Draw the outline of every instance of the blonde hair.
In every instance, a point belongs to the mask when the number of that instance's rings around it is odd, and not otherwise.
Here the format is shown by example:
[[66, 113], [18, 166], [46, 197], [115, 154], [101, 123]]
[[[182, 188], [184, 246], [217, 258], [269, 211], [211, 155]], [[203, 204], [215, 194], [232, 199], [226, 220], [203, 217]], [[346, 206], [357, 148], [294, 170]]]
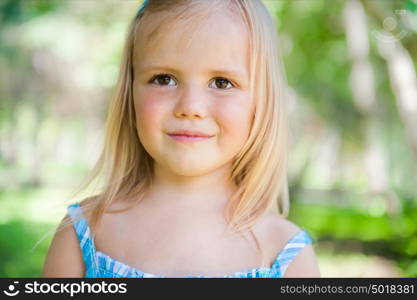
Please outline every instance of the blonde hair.
[[[86, 200], [83, 204], [84, 211], [91, 213], [89, 217], [92, 228], [98, 222], [105, 212], [121, 212], [108, 210], [109, 205], [117, 201], [130, 201], [131, 205], [127, 209], [138, 203], [152, 184], [153, 172], [153, 159], [145, 150], [137, 134], [132, 88], [134, 64], [135, 40], [138, 32], [155, 12], [165, 11], [168, 16], [164, 20], [165, 25], [180, 18], [185, 18], [187, 10], [192, 18], [199, 19], [201, 13], [210, 13], [214, 8], [232, 8], [246, 25], [249, 33], [250, 51], [250, 90], [256, 102], [255, 112], [248, 138], [245, 144], [233, 160], [231, 178], [237, 187], [225, 210], [225, 217], [231, 229], [239, 232], [250, 228], [270, 210], [276, 209], [279, 214], [287, 217], [289, 206], [286, 176], [287, 138], [286, 85], [281, 61], [275, 23], [261, 0], [150, 0], [142, 13], [136, 15], [130, 24], [124, 49], [115, 95], [109, 109], [103, 150], [96, 164], [84, 183], [78, 190], [76, 194], [90, 186], [96, 180], [101, 180], [101, 190], [99, 194]], [[201, 5], [210, 8], [201, 10]]]

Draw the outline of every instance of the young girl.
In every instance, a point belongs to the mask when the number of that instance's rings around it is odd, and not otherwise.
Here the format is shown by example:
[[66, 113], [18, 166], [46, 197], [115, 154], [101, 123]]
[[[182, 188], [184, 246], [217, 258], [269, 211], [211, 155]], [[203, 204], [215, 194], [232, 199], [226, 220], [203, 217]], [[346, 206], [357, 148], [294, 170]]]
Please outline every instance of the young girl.
[[309, 235], [287, 220], [288, 204], [286, 177], [287, 137], [285, 85], [277, 47], [278, 42], [274, 22], [261, 0], [150, 0], [144, 3], [132, 21], [128, 34], [115, 98], [110, 109], [103, 152], [86, 186], [96, 179], [102, 179], [102, 190], [96, 196], [68, 205], [68, 211], [54, 237], [45, 262], [43, 277], [318, 277], [319, 273]]

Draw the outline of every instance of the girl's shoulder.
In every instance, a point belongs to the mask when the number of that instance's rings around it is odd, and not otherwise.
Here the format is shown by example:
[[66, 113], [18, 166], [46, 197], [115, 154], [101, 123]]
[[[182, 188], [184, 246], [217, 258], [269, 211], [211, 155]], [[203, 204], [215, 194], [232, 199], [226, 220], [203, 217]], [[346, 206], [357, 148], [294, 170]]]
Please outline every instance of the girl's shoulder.
[[[254, 230], [256, 235], [259, 239], [261, 244], [264, 248], [267, 256], [270, 260], [271, 265], [277, 258], [277, 254], [283, 254], [286, 248], [298, 246], [298, 240], [303, 243], [301, 251], [296, 256], [289, 265], [285, 273], [285, 277], [316, 277], [320, 276], [316, 258], [312, 242], [308, 233], [297, 225], [281, 216], [275, 213], [271, 212], [266, 215], [255, 225]], [[302, 239], [293, 240], [298, 237]]]
[[82, 277], [85, 272], [85, 267], [83, 261], [83, 256], [81, 251], [77, 234], [73, 225], [74, 223], [68, 212], [61, 220], [56, 229], [50, 245], [45, 259], [42, 273], [42, 277]]
[[301, 231], [301, 228], [292, 222], [277, 214], [272, 212], [268, 212], [255, 226], [254, 229], [256, 234], [263, 240], [264, 240], [265, 244], [270, 246], [272, 252], [276, 252], [278, 249], [282, 249], [289, 240], [299, 232]]

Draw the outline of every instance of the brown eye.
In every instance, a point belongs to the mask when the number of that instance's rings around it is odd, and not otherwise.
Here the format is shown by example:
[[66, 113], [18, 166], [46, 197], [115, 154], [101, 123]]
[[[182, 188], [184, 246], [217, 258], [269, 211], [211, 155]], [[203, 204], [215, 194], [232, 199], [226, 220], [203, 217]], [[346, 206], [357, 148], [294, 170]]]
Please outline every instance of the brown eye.
[[233, 86], [230, 81], [224, 78], [215, 78], [214, 82], [217, 87], [217, 88], [222, 89], [229, 89]]
[[161, 75], [157, 75], [151, 79], [153, 80], [149, 81], [152, 83], [156, 82], [158, 86], [159, 85], [169, 85], [170, 81], [172, 78], [172, 77], [166, 74], [159, 74]]

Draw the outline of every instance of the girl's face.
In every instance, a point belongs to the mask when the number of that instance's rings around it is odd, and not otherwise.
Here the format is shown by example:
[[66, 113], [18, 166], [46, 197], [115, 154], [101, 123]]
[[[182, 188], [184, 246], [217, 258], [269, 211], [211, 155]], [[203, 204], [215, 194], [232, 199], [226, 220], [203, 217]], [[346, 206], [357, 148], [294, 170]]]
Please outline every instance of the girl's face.
[[[169, 25], [163, 29], [158, 38], [145, 43], [141, 33], [138, 37], [133, 88], [138, 135], [144, 147], [158, 166], [177, 175], [188, 176], [196, 176], [208, 173], [229, 163], [242, 147], [247, 139], [255, 107], [249, 91], [249, 73], [248, 38], [245, 26], [226, 12], [210, 16], [192, 36], [192, 40], [182, 34], [190, 29], [181, 23], [176, 23], [174, 29]], [[168, 134], [178, 130], [197, 131], [212, 135], [211, 138], [193, 141], [183, 141], [175, 139]], [[163, 15], [159, 13], [152, 17], [152, 21], [162, 22]], [[184, 46], [185, 41], [190, 46]]]

